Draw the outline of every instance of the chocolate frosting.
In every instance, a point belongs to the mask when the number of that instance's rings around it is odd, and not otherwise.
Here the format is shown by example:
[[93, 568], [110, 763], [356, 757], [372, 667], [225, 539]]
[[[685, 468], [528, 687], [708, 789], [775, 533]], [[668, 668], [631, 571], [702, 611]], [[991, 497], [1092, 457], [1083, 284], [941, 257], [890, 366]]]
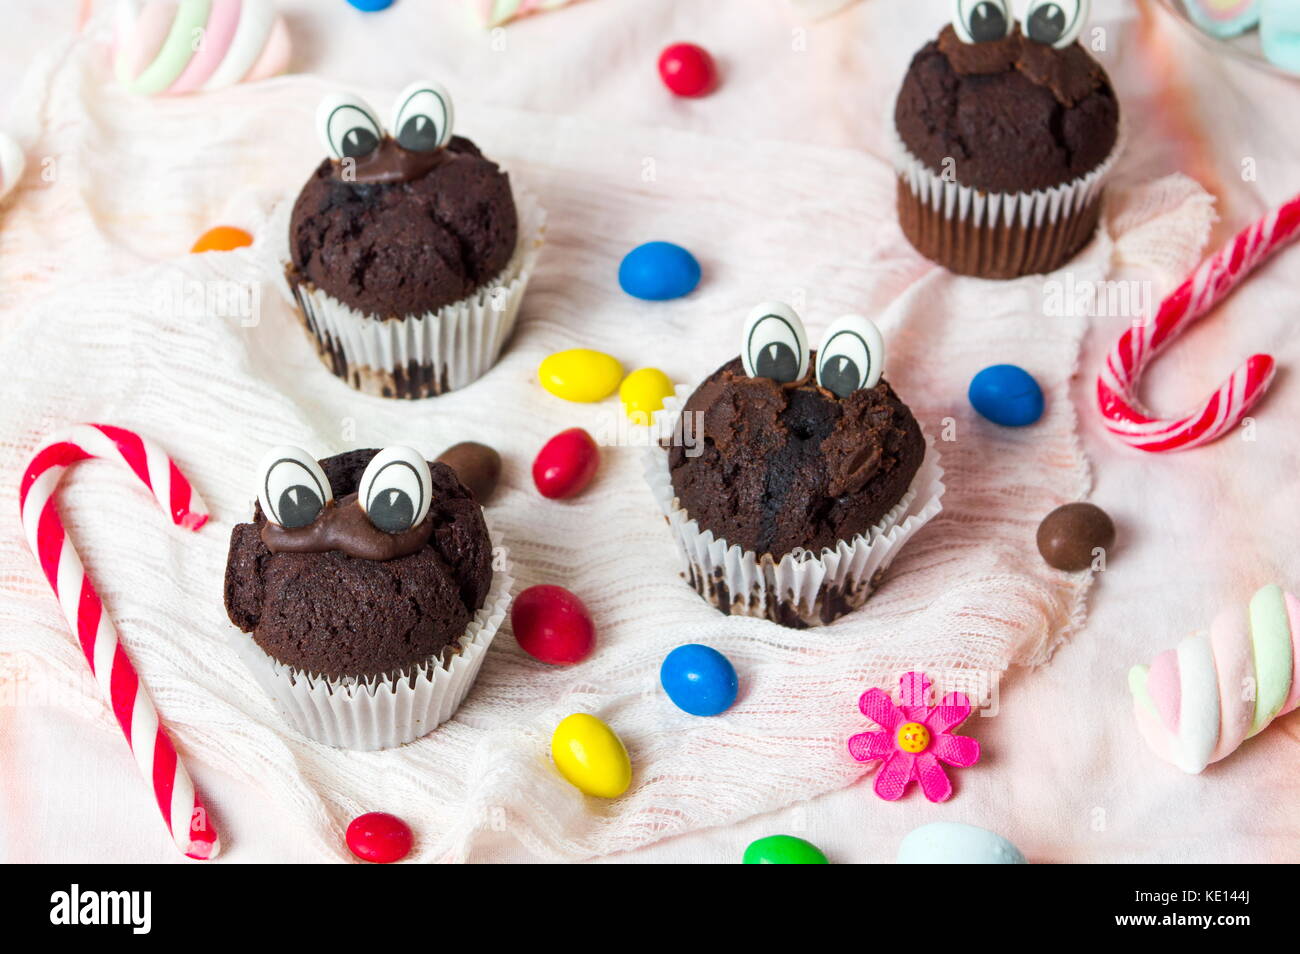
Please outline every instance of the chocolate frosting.
[[422, 177], [436, 166], [452, 160], [452, 153], [443, 148], [429, 151], [415, 151], [404, 149], [390, 136], [385, 136], [376, 150], [357, 160], [352, 168], [353, 176], [350, 180], [344, 177], [345, 167], [343, 161], [333, 160], [332, 165], [336, 179], [345, 182], [350, 181], [361, 184], [408, 182]]
[[686, 403], [685, 412], [702, 414], [703, 452], [692, 458], [682, 446], [669, 447], [669, 462], [673, 486], [682, 507], [701, 527], [747, 550], [779, 558], [797, 547], [816, 552], [871, 528], [899, 501], [909, 486], [924, 456], [924, 442], [917, 422], [886, 381], [841, 398], [818, 386], [811, 375], [784, 385], [767, 378], [750, 378], [737, 357], [704, 381]]
[[406, 556], [418, 551], [427, 543], [433, 528], [432, 511], [417, 525], [402, 533], [391, 534], [376, 528], [360, 505], [358, 495], [354, 493], [336, 502], [330, 501], [312, 524], [297, 528], [286, 528], [268, 521], [263, 522], [260, 532], [261, 540], [271, 552], [319, 553], [337, 551], [361, 559], [384, 561]]
[[1004, 39], [971, 44], [962, 42], [950, 24], [914, 56], [895, 106], [895, 127], [906, 148], [936, 173], [951, 168], [962, 185], [993, 192], [1025, 192], [1054, 187], [1084, 176], [1103, 163], [1117, 145], [1119, 127], [1119, 105], [1103, 67], [1077, 42], [1061, 49], [1027, 39], [1018, 26]]

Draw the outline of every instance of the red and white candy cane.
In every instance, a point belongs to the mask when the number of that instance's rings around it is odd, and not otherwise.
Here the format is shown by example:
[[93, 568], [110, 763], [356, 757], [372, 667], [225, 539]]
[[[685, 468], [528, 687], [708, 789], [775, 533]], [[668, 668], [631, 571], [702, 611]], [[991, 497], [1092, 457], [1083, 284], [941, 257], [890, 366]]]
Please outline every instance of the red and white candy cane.
[[1237, 235], [1228, 245], [1207, 261], [1163, 301], [1153, 321], [1126, 330], [1110, 353], [1097, 380], [1097, 401], [1108, 431], [1126, 443], [1143, 451], [1158, 452], [1189, 449], [1211, 442], [1234, 428], [1268, 389], [1276, 371], [1273, 357], [1263, 354], [1251, 355], [1196, 411], [1177, 419], [1157, 419], [1144, 412], [1133, 393], [1147, 363], [1191, 324], [1211, 310], [1261, 263], [1300, 235], [1300, 196], [1296, 196]]
[[133, 752], [139, 768], [152, 787], [163, 818], [181, 851], [193, 859], [212, 859], [219, 851], [219, 837], [159, 718], [146, 689], [120, 643], [117, 632], [66, 533], [53, 497], [65, 469], [79, 461], [96, 457], [123, 461], [147, 486], [175, 524], [195, 532], [209, 519], [205, 504], [169, 457], [151, 442], [128, 430], [107, 425], [83, 424], [54, 436], [30, 459], [20, 486], [20, 514], [27, 540], [53, 590], [95, 676], [110, 705]]

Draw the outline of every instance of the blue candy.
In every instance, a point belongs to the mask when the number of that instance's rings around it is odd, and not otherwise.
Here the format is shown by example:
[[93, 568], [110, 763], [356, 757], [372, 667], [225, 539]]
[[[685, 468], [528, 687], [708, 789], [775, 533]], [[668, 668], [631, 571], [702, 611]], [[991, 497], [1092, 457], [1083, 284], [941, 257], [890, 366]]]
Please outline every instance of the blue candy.
[[664, 659], [660, 672], [661, 683], [672, 702], [688, 714], [700, 716], [715, 716], [727, 710], [734, 703], [738, 690], [736, 670], [725, 656], [712, 648], [699, 644], [686, 644], [676, 648]]
[[627, 254], [621, 262], [618, 276], [620, 285], [627, 294], [645, 300], [660, 301], [681, 297], [692, 291], [700, 282], [701, 270], [695, 258], [685, 249], [672, 243], [657, 241], [640, 245]]
[[987, 367], [972, 378], [968, 393], [968, 399], [977, 412], [986, 418], [1000, 425], [1014, 427], [1030, 425], [1039, 420], [1044, 410], [1044, 397], [1040, 386], [1030, 374], [1018, 366], [1005, 364]]
[[383, 10], [392, 5], [395, 0], [347, 0], [347, 2], [355, 8], [364, 12], [375, 12]]

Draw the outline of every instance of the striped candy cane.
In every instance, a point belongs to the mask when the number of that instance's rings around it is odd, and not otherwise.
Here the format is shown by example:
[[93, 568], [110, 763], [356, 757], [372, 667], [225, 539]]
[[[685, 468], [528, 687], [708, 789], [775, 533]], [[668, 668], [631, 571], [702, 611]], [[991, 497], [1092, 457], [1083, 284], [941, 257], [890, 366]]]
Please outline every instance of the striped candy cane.
[[1225, 248], [1204, 263], [1162, 303], [1154, 321], [1127, 329], [1110, 353], [1097, 380], [1097, 402], [1108, 430], [1123, 442], [1145, 451], [1158, 452], [1188, 449], [1211, 442], [1233, 429], [1270, 387], [1276, 369], [1273, 357], [1262, 354], [1251, 355], [1196, 411], [1177, 419], [1157, 419], [1144, 412], [1134, 394], [1140, 376], [1148, 362], [1175, 339], [1184, 329], [1211, 310], [1261, 263], [1300, 235], [1300, 195], [1239, 233]]
[[193, 859], [212, 859], [219, 851], [220, 842], [144, 686], [119, 641], [118, 635], [64, 530], [53, 497], [64, 471], [75, 462], [91, 458], [111, 458], [124, 462], [148, 488], [176, 525], [195, 532], [209, 519], [206, 506], [170, 458], [153, 443], [128, 430], [106, 425], [84, 424], [57, 435], [36, 452], [24, 472], [20, 488], [20, 510], [27, 541], [57, 597], [70, 626], [135, 755], [139, 769], [152, 786], [164, 820], [182, 852]]

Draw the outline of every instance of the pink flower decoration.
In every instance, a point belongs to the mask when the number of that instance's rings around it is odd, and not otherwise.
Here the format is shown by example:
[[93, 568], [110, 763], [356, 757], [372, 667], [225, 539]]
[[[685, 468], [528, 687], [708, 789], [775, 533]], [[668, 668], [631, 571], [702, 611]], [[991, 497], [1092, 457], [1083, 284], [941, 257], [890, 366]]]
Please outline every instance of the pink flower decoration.
[[941, 763], [962, 767], [974, 765], [979, 759], [979, 744], [975, 739], [950, 733], [970, 715], [970, 701], [963, 693], [950, 693], [936, 706], [926, 704], [931, 682], [920, 672], [909, 672], [900, 679], [900, 702], [896, 705], [884, 691], [873, 687], [860, 697], [859, 707], [863, 714], [882, 727], [882, 731], [865, 732], [851, 737], [848, 742], [849, 753], [858, 761], [885, 760], [875, 778], [874, 791], [883, 799], [893, 801], [901, 798], [910, 782], [917, 781], [926, 797], [933, 802], [945, 802], [952, 794], [952, 785]]

